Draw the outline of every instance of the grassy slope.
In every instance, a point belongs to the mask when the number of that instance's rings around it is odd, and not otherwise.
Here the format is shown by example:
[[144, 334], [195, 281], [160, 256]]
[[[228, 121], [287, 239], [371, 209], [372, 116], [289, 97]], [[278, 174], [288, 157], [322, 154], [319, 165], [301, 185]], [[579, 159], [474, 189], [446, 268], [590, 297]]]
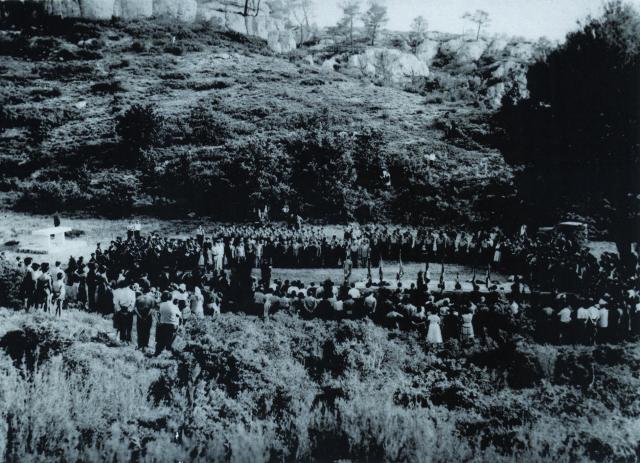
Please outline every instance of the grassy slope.
[[[241, 44], [220, 33], [190, 28], [186, 33], [171, 26], [131, 23], [114, 26], [101, 26], [97, 33], [103, 45], [98, 47], [99, 59], [66, 61], [60, 57], [59, 49], [78, 51], [74, 44], [83, 34], [60, 38], [45, 59], [36, 61], [4, 56], [0, 68], [0, 103], [12, 114], [27, 117], [64, 112], [63, 121], [39, 147], [32, 142], [25, 127], [18, 125], [0, 133], [0, 139], [7, 148], [0, 155], [6, 172], [20, 170], [16, 165], [29, 159], [29, 151], [63, 156], [68, 163], [87, 164], [95, 181], [100, 177], [99, 169], [113, 169], [110, 154], [115, 148], [114, 117], [133, 103], [151, 103], [166, 117], [184, 122], [189, 110], [199, 102], [217, 100], [217, 109], [229, 118], [237, 140], [257, 132], [269, 138], [281, 138], [295, 128], [299, 119], [325, 109], [346, 128], [377, 127], [385, 133], [389, 152], [435, 153], [440, 155], [433, 179], [449, 179], [462, 186], [469, 184], [481, 190], [490, 178], [500, 178], [509, 175], [499, 153], [489, 150], [468, 150], [448, 144], [436, 123], [446, 112], [473, 113], [473, 109], [463, 103], [425, 103], [425, 97], [392, 88], [378, 86], [336, 73], [324, 73], [317, 67], [275, 56], [258, 44]], [[20, 172], [22, 177], [15, 180], [4, 178], [5, 190], [12, 190], [25, 185], [25, 177], [41, 166], [36, 163]], [[118, 81], [123, 88], [114, 94], [97, 94], [90, 89], [97, 83]], [[481, 157], [488, 160], [488, 178], [475, 178]], [[184, 53], [179, 57], [165, 51], [177, 35], [176, 44]], [[179, 140], [162, 151], [170, 158], [181, 150]], [[130, 50], [133, 42], [146, 45], [148, 51], [140, 53]], [[51, 89], [59, 89], [60, 96], [42, 95]], [[454, 198], [463, 193], [448, 191], [444, 195]], [[202, 89], [203, 83], [225, 88]], [[86, 101], [86, 108], [78, 109], [75, 104]]]
[[[526, 356], [497, 365], [482, 365], [482, 355], [497, 346], [460, 348], [454, 343], [441, 353], [427, 347], [421, 334], [389, 331], [366, 322], [305, 322], [283, 314], [268, 322], [231, 314], [193, 325], [177, 339], [178, 355], [149, 358], [129, 347], [116, 347], [109, 320], [73, 311], [53, 323], [47, 316], [0, 311], [0, 344], [8, 331], [32, 332], [32, 347], [37, 345], [42, 360], [30, 382], [23, 377], [7, 355], [0, 353], [0, 397], [7, 405], [0, 408], [0, 454], [15, 460], [127, 460], [136, 454], [147, 460], [205, 460], [262, 461], [281, 458], [354, 459], [430, 461], [511, 460], [516, 456], [526, 461], [633, 460], [638, 451], [640, 402], [638, 398], [640, 355], [637, 344], [614, 349], [535, 346], [519, 340], [517, 350]], [[563, 384], [556, 372], [561, 358], [587, 353], [596, 376], [590, 388]], [[529, 387], [514, 389], [508, 386], [509, 376], [523, 361], [537, 363], [543, 378]]]

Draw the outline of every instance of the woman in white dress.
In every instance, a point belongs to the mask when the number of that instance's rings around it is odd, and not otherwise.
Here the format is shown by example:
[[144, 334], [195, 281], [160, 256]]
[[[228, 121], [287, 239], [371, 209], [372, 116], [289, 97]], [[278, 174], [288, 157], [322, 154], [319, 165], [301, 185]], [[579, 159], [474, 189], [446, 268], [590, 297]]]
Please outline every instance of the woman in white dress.
[[193, 294], [190, 298], [190, 310], [191, 314], [198, 318], [204, 318], [204, 297], [199, 287], [196, 286]]
[[427, 337], [427, 342], [431, 344], [441, 344], [443, 341], [440, 326], [440, 322], [441, 320], [434, 310], [427, 318], [429, 322]]

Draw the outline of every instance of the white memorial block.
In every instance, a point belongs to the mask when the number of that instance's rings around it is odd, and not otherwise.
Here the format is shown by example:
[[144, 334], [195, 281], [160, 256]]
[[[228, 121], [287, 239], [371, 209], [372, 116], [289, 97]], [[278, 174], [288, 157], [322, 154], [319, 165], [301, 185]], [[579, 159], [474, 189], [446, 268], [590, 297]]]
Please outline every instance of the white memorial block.
[[43, 249], [49, 252], [55, 250], [64, 246], [66, 240], [65, 237], [65, 233], [71, 231], [71, 227], [51, 227], [49, 228], [40, 229], [32, 231], [32, 234], [41, 238], [42, 245]]

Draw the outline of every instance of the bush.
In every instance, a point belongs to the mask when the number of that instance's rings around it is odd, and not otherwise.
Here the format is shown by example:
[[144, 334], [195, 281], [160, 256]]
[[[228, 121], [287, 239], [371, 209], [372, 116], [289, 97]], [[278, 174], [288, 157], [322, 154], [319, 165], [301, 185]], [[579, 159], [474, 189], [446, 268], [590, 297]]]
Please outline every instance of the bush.
[[50, 213], [60, 210], [76, 210], [82, 208], [86, 203], [86, 193], [82, 191], [78, 183], [72, 180], [64, 180], [60, 181], [50, 180], [37, 182], [23, 188], [20, 196], [16, 204], [18, 210], [40, 213]]
[[139, 105], [134, 105], [128, 109], [125, 113], [117, 118], [116, 123], [116, 132], [121, 137], [123, 148], [130, 149], [138, 154], [141, 149], [150, 147], [159, 143], [162, 126], [164, 121], [162, 117], [155, 112], [152, 105], [143, 106]]
[[202, 145], [218, 145], [224, 143], [228, 135], [229, 129], [228, 125], [224, 120], [224, 114], [218, 112], [210, 105], [200, 104], [191, 110], [188, 121], [188, 124], [191, 130], [191, 134], [190, 139], [193, 144]]
[[139, 186], [139, 182], [135, 176], [121, 172], [113, 172], [105, 175], [96, 182], [91, 185], [90, 190], [91, 197], [90, 204], [95, 213], [101, 216], [112, 218], [125, 217], [132, 213]]
[[90, 87], [90, 91], [95, 94], [113, 94], [127, 91], [120, 81], [113, 79], [107, 81], [95, 83]]
[[14, 265], [13, 263], [3, 256], [0, 256], [0, 306], [5, 307], [12, 307], [16, 308], [20, 307], [20, 301], [19, 286], [22, 279], [22, 275]]

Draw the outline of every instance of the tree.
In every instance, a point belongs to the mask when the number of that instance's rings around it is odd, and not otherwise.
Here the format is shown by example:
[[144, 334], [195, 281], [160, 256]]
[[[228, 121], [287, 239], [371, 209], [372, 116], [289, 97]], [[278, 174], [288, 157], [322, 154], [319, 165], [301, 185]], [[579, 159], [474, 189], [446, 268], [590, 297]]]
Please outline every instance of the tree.
[[489, 13], [483, 10], [477, 10], [473, 13], [468, 12], [463, 15], [463, 19], [465, 19], [477, 25], [477, 29], [476, 40], [480, 39], [479, 38], [482, 27], [488, 24], [490, 21]]
[[407, 42], [413, 53], [416, 54], [419, 47], [426, 39], [426, 35], [428, 28], [428, 23], [423, 16], [417, 16], [413, 21], [411, 25], [411, 29], [409, 33]]
[[152, 105], [142, 106], [137, 104], [132, 106], [122, 115], [117, 118], [116, 123], [116, 131], [122, 140], [123, 147], [132, 150], [138, 155], [142, 149], [156, 145], [159, 141], [161, 137], [161, 131], [163, 123], [163, 118], [156, 113]]
[[[537, 60], [529, 69], [527, 76], [529, 98], [513, 103], [506, 101], [496, 119], [496, 125], [502, 132], [500, 146], [507, 162], [518, 167], [516, 180], [520, 197], [526, 204], [530, 216], [554, 220], [567, 209], [601, 219], [618, 245], [621, 258], [629, 260], [631, 244], [639, 236], [640, 190], [640, 88], [638, 84], [640, 73], [640, 14], [630, 6], [617, 1], [606, 5], [602, 18], [588, 18], [581, 29], [568, 35], [565, 43]], [[562, 206], [561, 210], [553, 210], [550, 205]]]
[[310, 36], [311, 28], [310, 18], [313, 16], [314, 0], [287, 0], [289, 4], [289, 9], [295, 21], [300, 32], [300, 38], [299, 43], [302, 44]]
[[346, 34], [349, 39], [351, 49], [353, 50], [354, 42], [354, 37], [355, 21], [356, 21], [360, 11], [360, 0], [350, 0], [340, 5], [343, 11], [343, 17], [338, 24], [343, 26], [346, 30]]
[[381, 4], [376, 0], [372, 0], [368, 9], [364, 14], [362, 18], [369, 38], [372, 46], [375, 45], [375, 41], [380, 28], [388, 22], [387, 7]]

